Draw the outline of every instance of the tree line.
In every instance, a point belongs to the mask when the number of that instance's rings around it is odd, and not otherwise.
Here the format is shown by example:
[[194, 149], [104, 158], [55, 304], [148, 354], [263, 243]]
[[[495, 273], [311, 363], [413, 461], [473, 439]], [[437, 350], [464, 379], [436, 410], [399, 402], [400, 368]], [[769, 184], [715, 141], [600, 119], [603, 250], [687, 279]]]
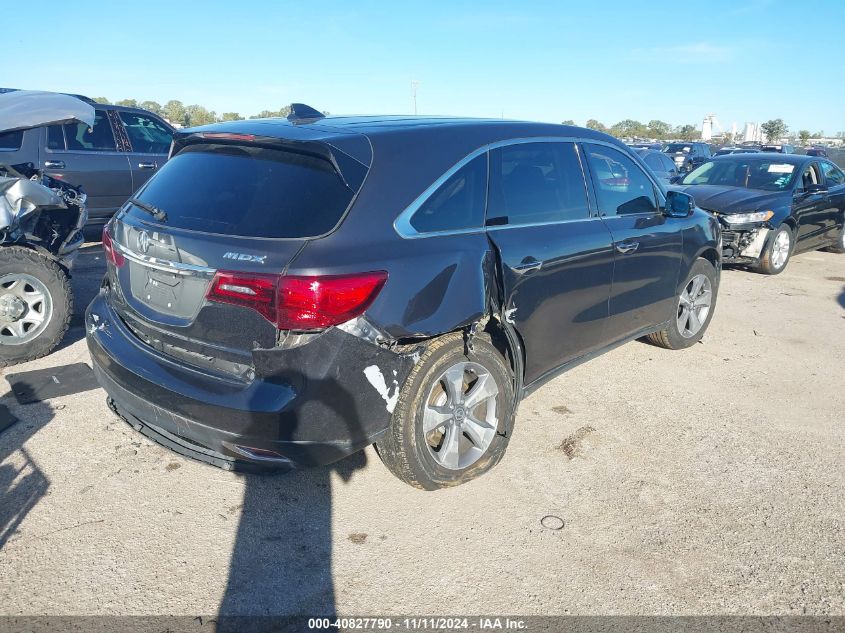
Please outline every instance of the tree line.
[[[162, 105], [155, 101], [148, 100], [140, 102], [134, 99], [124, 99], [114, 102], [115, 105], [142, 108], [165, 118], [172, 123], [187, 127], [210, 124], [216, 122], [273, 117], [286, 117], [290, 112], [290, 106], [285, 106], [277, 111], [264, 110], [247, 118], [236, 112], [224, 112], [219, 115], [215, 112], [197, 104], [186, 105], [178, 100], [171, 100]], [[97, 97], [93, 100], [98, 103], [109, 104], [111, 103], [106, 97]]]
[[[274, 117], [287, 117], [290, 113], [290, 106], [285, 106], [276, 111], [264, 110], [256, 114], [245, 117], [236, 112], [224, 112], [219, 114], [198, 104], [185, 105], [180, 100], [171, 100], [162, 105], [155, 101], [147, 100], [124, 99], [114, 102], [118, 105], [141, 108], [162, 116], [172, 123], [188, 127], [226, 121]], [[623, 120], [609, 127], [595, 119], [589, 119], [584, 127], [607, 133], [619, 138], [647, 138], [659, 140], [674, 139], [689, 141], [700, 139], [700, 131], [692, 124], [675, 126], [660, 120], [652, 120], [646, 123], [630, 119]], [[760, 126], [769, 143], [787, 136], [789, 129], [781, 118], [768, 120]], [[810, 138], [824, 138], [823, 130], [812, 134], [806, 129], [797, 132], [794, 136], [799, 139], [802, 145], [808, 144]], [[729, 143], [734, 141], [730, 132], [724, 132], [722, 136], [724, 142]], [[111, 103], [106, 97], [96, 97], [94, 101], [105, 104]], [[572, 119], [561, 122], [566, 125], [576, 125]], [[844, 137], [845, 133], [841, 132], [837, 136]]]

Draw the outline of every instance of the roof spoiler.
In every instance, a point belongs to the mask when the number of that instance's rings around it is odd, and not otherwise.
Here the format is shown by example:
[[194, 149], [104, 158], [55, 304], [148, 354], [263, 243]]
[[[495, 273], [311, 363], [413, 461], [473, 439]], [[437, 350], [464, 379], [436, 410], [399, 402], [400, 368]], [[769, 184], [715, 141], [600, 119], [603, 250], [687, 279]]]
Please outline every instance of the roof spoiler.
[[313, 122], [320, 119], [325, 118], [324, 114], [314, 108], [302, 103], [292, 103], [290, 106], [290, 113], [287, 117], [287, 120], [294, 124], [307, 123]]

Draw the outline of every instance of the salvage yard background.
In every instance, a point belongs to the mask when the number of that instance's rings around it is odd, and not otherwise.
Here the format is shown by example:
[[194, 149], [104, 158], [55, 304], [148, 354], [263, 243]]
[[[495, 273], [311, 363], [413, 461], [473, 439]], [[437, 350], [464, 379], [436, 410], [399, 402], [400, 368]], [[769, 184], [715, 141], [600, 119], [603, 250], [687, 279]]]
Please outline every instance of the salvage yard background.
[[[0, 403], [0, 488], [0, 614], [181, 614], [319, 612], [359, 613], [684, 614], [721, 613], [820, 614], [845, 612], [845, 430], [841, 421], [845, 403], [845, 256], [819, 252], [796, 256], [782, 275], [773, 278], [730, 269], [724, 273], [714, 320], [702, 344], [681, 353], [638, 343], [630, 344], [559, 377], [522, 403], [513, 440], [502, 464], [487, 475], [458, 488], [428, 494], [408, 487], [386, 472], [372, 449], [330, 467], [271, 477], [239, 476], [194, 463], [151, 443], [111, 414], [99, 389], [22, 406], [7, 392]], [[89, 362], [80, 314], [97, 289], [103, 266], [99, 244], [84, 249], [74, 279], [78, 312], [64, 347], [47, 358], [2, 373]]]

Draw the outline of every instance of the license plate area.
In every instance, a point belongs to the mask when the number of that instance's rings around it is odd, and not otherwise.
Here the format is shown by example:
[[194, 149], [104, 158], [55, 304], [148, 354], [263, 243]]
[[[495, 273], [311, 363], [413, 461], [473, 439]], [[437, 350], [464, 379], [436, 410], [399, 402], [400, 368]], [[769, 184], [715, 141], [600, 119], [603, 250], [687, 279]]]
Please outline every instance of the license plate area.
[[164, 312], [175, 313], [179, 302], [179, 294], [182, 281], [179, 275], [148, 268], [144, 270], [145, 280], [141, 299], [150, 306]]

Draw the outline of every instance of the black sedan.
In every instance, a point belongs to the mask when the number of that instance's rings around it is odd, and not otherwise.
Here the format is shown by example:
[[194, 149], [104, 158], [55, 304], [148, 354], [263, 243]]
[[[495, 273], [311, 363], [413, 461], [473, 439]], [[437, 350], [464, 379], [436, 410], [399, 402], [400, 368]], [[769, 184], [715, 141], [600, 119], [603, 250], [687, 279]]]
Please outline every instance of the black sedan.
[[845, 174], [828, 159], [809, 156], [760, 153], [756, 154], [735, 154], [716, 157], [685, 176], [677, 188], [693, 196], [698, 206], [715, 214], [723, 226], [723, 262], [749, 265], [760, 273], [777, 274], [784, 270], [792, 254], [824, 248], [845, 254]]

